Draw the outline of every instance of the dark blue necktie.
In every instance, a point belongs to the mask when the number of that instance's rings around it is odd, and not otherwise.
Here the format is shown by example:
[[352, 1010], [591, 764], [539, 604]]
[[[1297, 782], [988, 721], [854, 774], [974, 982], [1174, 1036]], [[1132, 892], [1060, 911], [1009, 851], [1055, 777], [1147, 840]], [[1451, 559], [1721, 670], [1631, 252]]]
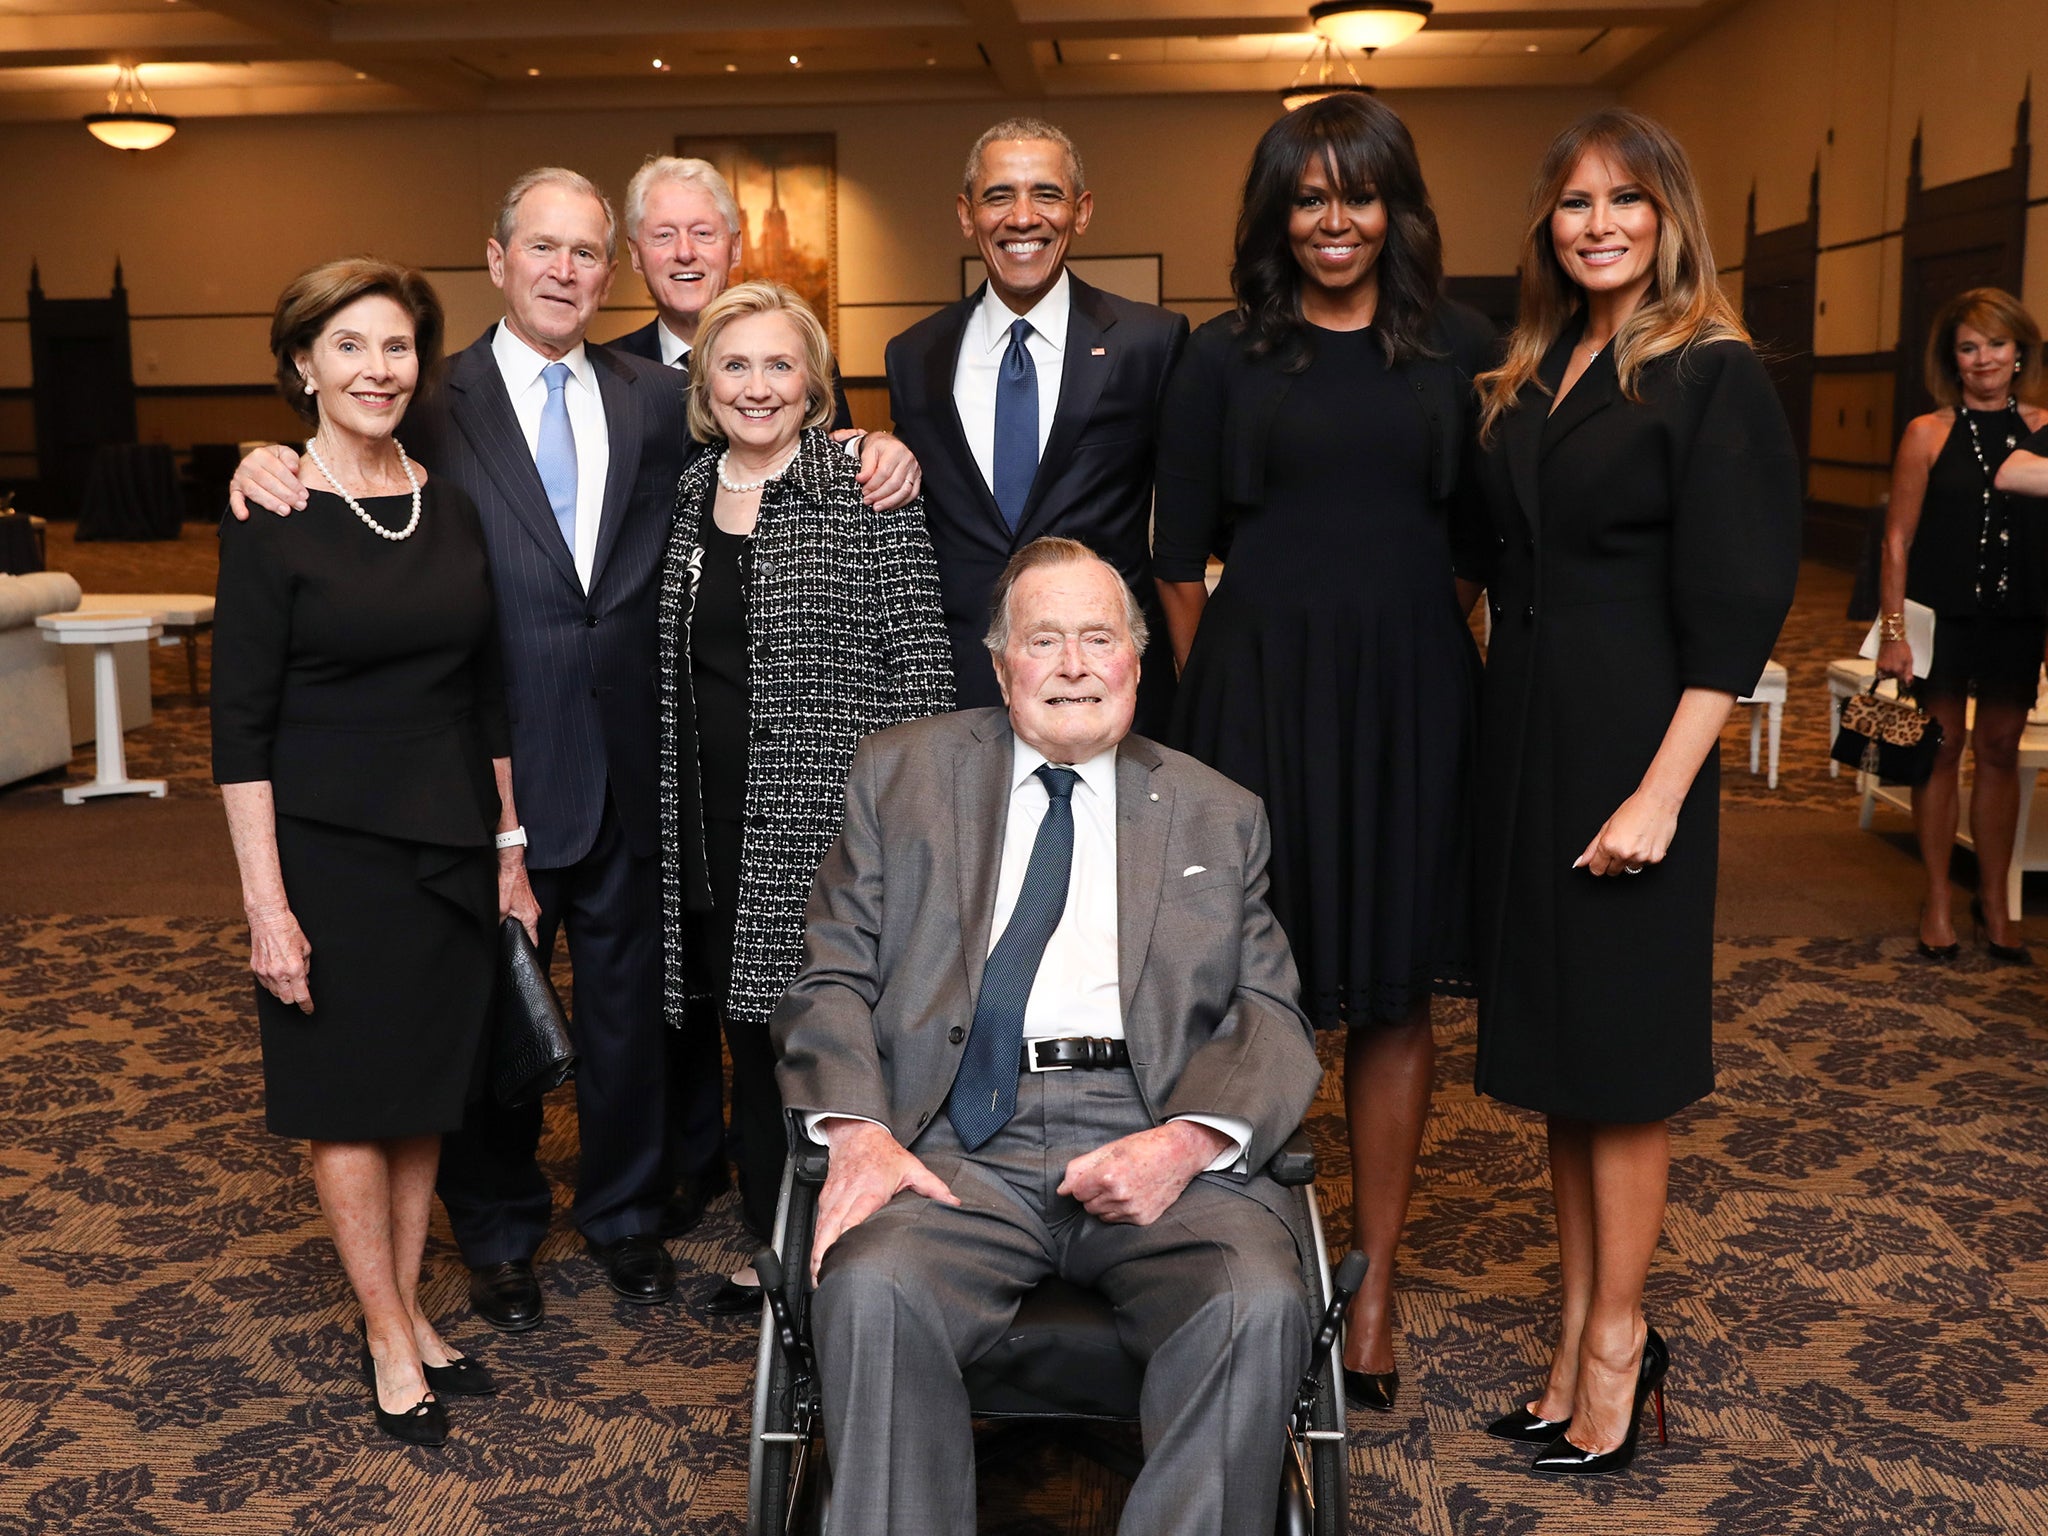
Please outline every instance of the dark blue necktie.
[[1072, 793], [1077, 771], [1045, 764], [1036, 769], [1049, 798], [1010, 920], [986, 960], [972, 1027], [949, 1099], [948, 1114], [966, 1150], [974, 1151], [1004, 1126], [1015, 1112], [1025, 1009], [1044, 950], [1061, 917], [1066, 903], [1073, 850]]
[[998, 370], [995, 415], [993, 494], [1010, 530], [1014, 532], [1021, 520], [1038, 465], [1039, 441], [1038, 419], [1039, 403], [1036, 367], [1026, 343], [1033, 327], [1021, 317], [1010, 327], [1010, 340]]

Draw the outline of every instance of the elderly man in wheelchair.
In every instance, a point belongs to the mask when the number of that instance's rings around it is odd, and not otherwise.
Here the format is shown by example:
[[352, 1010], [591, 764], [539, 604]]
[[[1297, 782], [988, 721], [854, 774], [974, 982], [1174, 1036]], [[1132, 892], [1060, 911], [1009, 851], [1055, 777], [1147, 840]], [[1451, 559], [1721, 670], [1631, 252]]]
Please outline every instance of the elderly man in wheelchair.
[[[1342, 1411], [1304, 1375], [1314, 1340], [1326, 1354], [1335, 1316], [1303, 1280], [1325, 1275], [1312, 1204], [1267, 1168], [1308, 1107], [1320, 1074], [1290, 955], [1265, 901], [1268, 830], [1259, 800], [1192, 760], [1129, 734], [1144, 621], [1118, 573], [1077, 543], [1043, 539], [1016, 554], [996, 587], [989, 643], [1008, 708], [961, 712], [894, 728], [864, 741], [851, 768], [844, 830], [814, 885], [802, 972], [774, 1017], [781, 1088], [799, 1136], [782, 1226], [783, 1273], [766, 1275], [786, 1356], [764, 1345], [764, 1444], [790, 1450], [820, 1405], [831, 1469], [831, 1536], [962, 1536], [975, 1530], [974, 1378], [1015, 1342], [1025, 1298], [1082, 1292], [1134, 1364], [1145, 1455], [1118, 1527], [1123, 1536], [1249, 1536], [1274, 1528], [1290, 1432], [1339, 1441]], [[821, 1159], [803, 1137], [830, 1147], [814, 1213], [800, 1200]]]

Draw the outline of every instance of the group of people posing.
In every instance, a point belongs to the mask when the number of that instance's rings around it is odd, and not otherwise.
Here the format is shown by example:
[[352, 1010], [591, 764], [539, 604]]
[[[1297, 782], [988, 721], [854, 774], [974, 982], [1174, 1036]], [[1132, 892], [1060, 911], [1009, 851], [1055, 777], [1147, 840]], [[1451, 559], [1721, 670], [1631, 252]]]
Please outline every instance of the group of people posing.
[[[1761, 673], [1793, 595], [1802, 515], [1797, 458], [1775, 394], [1720, 286], [1687, 159], [1655, 122], [1605, 109], [1560, 134], [1535, 174], [1512, 336], [1444, 297], [1440, 234], [1410, 134], [1384, 103], [1348, 95], [1283, 116], [1253, 150], [1235, 237], [1234, 310], [1204, 325], [1094, 289], [1066, 267], [1094, 207], [1075, 145], [1044, 121], [1000, 122], [971, 148], [956, 211], [989, 281], [889, 343], [890, 434], [849, 429], [824, 328], [789, 290], [735, 279], [739, 213], [704, 162], [652, 159], [628, 189], [623, 233], [660, 317], [610, 347], [585, 339], [613, 276], [613, 210], [585, 177], [542, 168], [511, 187], [486, 250], [505, 318], [440, 369], [441, 312], [418, 274], [372, 259], [327, 263], [289, 285], [272, 326], [280, 382], [313, 436], [245, 459], [223, 536], [215, 641], [215, 754], [250, 913], [271, 1129], [311, 1141], [314, 1179], [364, 1316], [363, 1369], [387, 1433], [439, 1444], [450, 1398], [494, 1387], [418, 1307], [418, 1269], [437, 1187], [486, 1322], [516, 1330], [543, 1320], [533, 1256], [550, 1224], [537, 1108], [496, 1105], [481, 1072], [498, 923], [518, 920], [546, 954], [567, 933], [579, 1067], [575, 1225], [621, 1296], [658, 1303], [677, 1283], [663, 1239], [690, 1227], [736, 1167], [742, 1222], [767, 1237], [790, 1134], [829, 1142], [815, 1297], [838, 1531], [971, 1529], [972, 1473], [931, 1450], [966, 1427], [959, 1373], [1049, 1272], [1106, 1289], [1147, 1372], [1146, 1462], [1123, 1529], [1243, 1532], [1271, 1518], [1285, 1404], [1309, 1337], [1290, 1223], [1260, 1169], [1314, 1094], [1316, 1030], [1342, 1031], [1357, 1240], [1370, 1266], [1346, 1322], [1344, 1386], [1355, 1407], [1395, 1406], [1394, 1265], [1431, 1092], [1433, 997], [1479, 996], [1478, 1089], [1547, 1116], [1563, 1286], [1543, 1390], [1489, 1427], [1559, 1475], [1621, 1469], [1670, 1355], [1640, 1306], [1664, 1211], [1668, 1116], [1709, 1092], [1718, 732]], [[757, 1311], [757, 1278], [743, 1269], [706, 1298], [716, 1309]], [[1493, 617], [1484, 670], [1467, 618], [1483, 593]], [[720, 1109], [720, 1030], [733, 1067], [730, 1134]]]

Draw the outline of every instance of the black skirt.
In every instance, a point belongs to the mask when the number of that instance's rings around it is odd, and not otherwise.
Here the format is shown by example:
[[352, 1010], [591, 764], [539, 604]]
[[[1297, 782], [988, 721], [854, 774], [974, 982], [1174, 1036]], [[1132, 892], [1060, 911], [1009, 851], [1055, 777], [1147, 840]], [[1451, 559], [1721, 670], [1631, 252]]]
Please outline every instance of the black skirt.
[[1993, 702], [2031, 707], [2037, 696], [2048, 633], [2048, 619], [1986, 614], [1952, 617], [1938, 615], [1935, 628], [1934, 659], [1927, 676], [1916, 680], [1911, 691], [1918, 699], [1975, 697]]
[[312, 948], [308, 987], [315, 1010], [308, 1015], [257, 987], [268, 1128], [275, 1134], [302, 1139], [360, 1141], [449, 1132], [461, 1127], [466, 1104], [484, 1088], [485, 1025], [492, 1003], [496, 948], [496, 857], [491, 847], [460, 848], [410, 842], [279, 814], [276, 819], [278, 852], [288, 901]]

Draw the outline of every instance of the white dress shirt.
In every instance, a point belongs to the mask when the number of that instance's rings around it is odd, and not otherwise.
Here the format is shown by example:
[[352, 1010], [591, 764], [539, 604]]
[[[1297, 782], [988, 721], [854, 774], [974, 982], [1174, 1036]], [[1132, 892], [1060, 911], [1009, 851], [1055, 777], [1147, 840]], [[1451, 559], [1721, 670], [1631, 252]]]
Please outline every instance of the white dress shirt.
[[1038, 451], [1042, 459], [1058, 404], [1070, 310], [1070, 276], [1064, 268], [1051, 289], [1026, 315], [1018, 316], [998, 297], [992, 283], [985, 288], [981, 302], [967, 319], [955, 372], [954, 398], [969, 450], [986, 484], [994, 488], [995, 412], [999, 371], [1015, 319], [1024, 318], [1033, 326], [1026, 345], [1034, 363], [1038, 388]]
[[[1071, 796], [1074, 837], [1066, 905], [1040, 960], [1026, 1004], [1022, 1031], [1024, 1040], [1086, 1036], [1124, 1039], [1118, 941], [1116, 748], [1073, 766], [1079, 775]], [[1014, 736], [1011, 787], [989, 937], [991, 952], [1012, 917], [1050, 797], [1036, 770], [1049, 759]], [[1238, 1117], [1190, 1113], [1181, 1117], [1217, 1130], [1232, 1142], [1207, 1167], [1206, 1172], [1243, 1171], [1252, 1131], [1251, 1123]], [[836, 1117], [829, 1111], [805, 1115], [806, 1132], [816, 1138], [819, 1122]]]
[[[577, 458], [577, 497], [573, 559], [578, 578], [587, 593], [591, 582], [609, 466], [609, 443], [606, 418], [595, 369], [582, 342], [560, 359], [571, 371], [563, 391]], [[542, 373], [551, 361], [535, 351], [500, 322], [491, 349], [531, 455], [538, 456], [540, 423], [548, 392]]]
[[691, 344], [672, 333], [663, 321], [657, 318], [656, 331], [661, 361], [665, 367], [688, 369]]

